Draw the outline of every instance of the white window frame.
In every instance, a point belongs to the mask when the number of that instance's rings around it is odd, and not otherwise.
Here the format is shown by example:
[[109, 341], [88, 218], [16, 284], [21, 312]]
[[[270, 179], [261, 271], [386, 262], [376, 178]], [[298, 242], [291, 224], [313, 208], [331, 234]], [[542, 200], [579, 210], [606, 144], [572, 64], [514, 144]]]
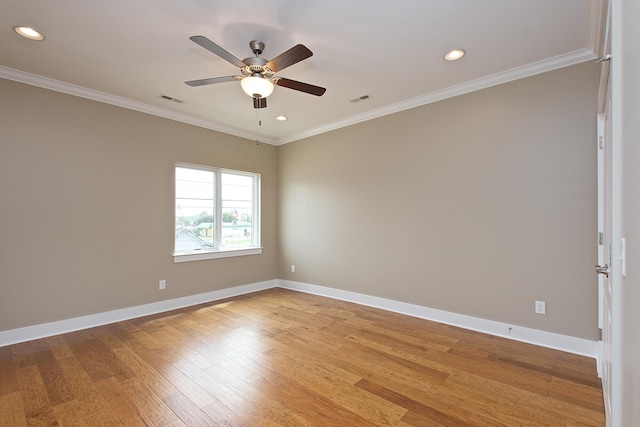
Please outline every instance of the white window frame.
[[[261, 241], [261, 183], [260, 174], [251, 172], [207, 166], [185, 163], [175, 163], [174, 168], [174, 201], [173, 205], [174, 215], [173, 228], [174, 226], [174, 252], [173, 250], [174, 263], [233, 257], [251, 255], [258, 255], [262, 253]], [[183, 252], [177, 253], [175, 250], [175, 226], [177, 221], [176, 210], [176, 168], [181, 168], [196, 169], [211, 172], [215, 174], [214, 214], [215, 221], [214, 222], [215, 229], [214, 234], [214, 247], [210, 249], [191, 252]], [[252, 243], [250, 247], [234, 248], [221, 248], [222, 226], [222, 181], [221, 177], [222, 173], [226, 173], [249, 176], [253, 178], [254, 182], [253, 191], [252, 228]]]

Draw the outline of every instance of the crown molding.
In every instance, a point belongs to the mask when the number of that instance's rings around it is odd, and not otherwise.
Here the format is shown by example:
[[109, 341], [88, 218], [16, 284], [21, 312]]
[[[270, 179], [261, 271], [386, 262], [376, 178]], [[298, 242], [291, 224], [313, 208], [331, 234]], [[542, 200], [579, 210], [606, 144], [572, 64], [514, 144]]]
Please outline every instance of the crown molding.
[[[275, 145], [282, 145], [377, 118], [469, 93], [516, 80], [592, 60], [598, 58], [592, 49], [586, 48], [576, 51], [477, 79], [426, 94], [401, 102], [376, 109], [284, 138], [275, 140], [261, 137], [260, 142]], [[109, 94], [22, 71], [0, 66], [0, 77], [11, 80], [120, 107], [216, 131], [255, 141], [255, 134], [215, 122], [208, 121], [173, 111]], [[600, 4], [601, 0], [593, 0], [595, 4]], [[592, 22], [600, 22], [594, 18]], [[591, 10], [601, 10], [595, 7]]]
[[589, 48], [576, 51], [523, 66], [470, 81], [444, 89], [428, 93], [408, 100], [376, 109], [335, 122], [276, 141], [274, 145], [281, 145], [303, 139], [395, 113], [451, 98], [516, 80], [596, 59], [596, 55]]
[[[215, 131], [251, 140], [256, 140], [255, 134], [215, 122], [205, 120], [164, 108], [154, 106], [144, 103], [87, 88], [38, 75], [6, 67], [0, 65], [0, 78], [6, 79], [59, 92], [120, 107], [160, 117]], [[273, 140], [261, 137], [259, 142], [274, 144]]]

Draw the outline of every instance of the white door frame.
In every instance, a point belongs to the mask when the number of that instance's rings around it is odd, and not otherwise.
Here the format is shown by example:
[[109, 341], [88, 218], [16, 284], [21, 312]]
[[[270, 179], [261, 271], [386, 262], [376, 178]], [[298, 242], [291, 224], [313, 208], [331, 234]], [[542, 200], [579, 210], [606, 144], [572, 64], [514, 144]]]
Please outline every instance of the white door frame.
[[602, 62], [598, 98], [598, 115], [597, 119], [598, 141], [597, 153], [598, 173], [598, 265], [608, 265], [608, 276], [598, 275], [598, 291], [599, 301], [598, 324], [603, 338], [598, 342], [597, 367], [602, 383], [607, 427], [618, 425], [618, 392], [619, 382], [617, 378], [619, 366], [618, 362], [619, 328], [619, 302], [615, 299], [620, 297], [616, 288], [620, 272], [618, 266], [614, 266], [614, 244], [619, 212], [617, 202], [620, 189], [618, 178], [621, 166], [619, 150], [614, 139], [615, 111], [616, 107], [611, 56], [612, 48], [611, 43], [612, 37], [613, 1], [607, 1], [601, 54], [604, 61]]
[[606, 266], [606, 274], [598, 274], [598, 287], [599, 303], [598, 324], [600, 331], [600, 339], [598, 343], [598, 374], [602, 381], [605, 409], [607, 420], [607, 426], [611, 426], [612, 412], [612, 354], [613, 308], [612, 304], [613, 298], [613, 277], [611, 277], [612, 253], [612, 222], [611, 209], [612, 205], [611, 144], [611, 130], [609, 116], [610, 104], [608, 101], [603, 112], [597, 116], [598, 138], [597, 144], [598, 192], [598, 266]]

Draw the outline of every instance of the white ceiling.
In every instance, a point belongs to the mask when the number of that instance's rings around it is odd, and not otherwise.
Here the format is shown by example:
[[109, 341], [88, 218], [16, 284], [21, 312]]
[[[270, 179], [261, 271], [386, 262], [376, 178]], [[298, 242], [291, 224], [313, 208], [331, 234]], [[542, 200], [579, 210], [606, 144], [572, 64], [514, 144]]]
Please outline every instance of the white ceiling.
[[[37, 85], [277, 145], [456, 95], [595, 58], [597, 54], [603, 5], [602, 0], [325, 0], [129, 0], [125, 1], [71, 0], [0, 0], [0, 77]], [[239, 81], [191, 88], [184, 81], [237, 74], [239, 69], [189, 40], [191, 35], [203, 35], [241, 59], [252, 55], [248, 41], [261, 40], [267, 45], [263, 57], [270, 60], [300, 42], [309, 48], [315, 55], [280, 72], [279, 76], [328, 88], [322, 98], [278, 86], [269, 98], [267, 109], [254, 110], [251, 98], [242, 92]], [[45, 41], [37, 42], [19, 37], [11, 28], [16, 25], [30, 25], [45, 34]], [[467, 55], [457, 62], [445, 62], [442, 55], [452, 48], [465, 48]], [[373, 98], [355, 104], [348, 100], [367, 93]], [[161, 93], [185, 102], [178, 103], [160, 98]], [[290, 118], [285, 123], [273, 120], [278, 114]]]

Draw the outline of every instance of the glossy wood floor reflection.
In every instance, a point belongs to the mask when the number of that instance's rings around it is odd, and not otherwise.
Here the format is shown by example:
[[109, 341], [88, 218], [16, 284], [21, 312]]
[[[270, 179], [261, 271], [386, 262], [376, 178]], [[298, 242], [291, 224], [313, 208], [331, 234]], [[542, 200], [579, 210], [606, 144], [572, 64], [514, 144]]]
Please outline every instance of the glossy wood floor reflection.
[[486, 426], [605, 425], [603, 400], [594, 360], [340, 301], [279, 289], [274, 289], [209, 304], [0, 348], [0, 417], [3, 426], [43, 425], [48, 426], [439, 426], [479, 425]]

